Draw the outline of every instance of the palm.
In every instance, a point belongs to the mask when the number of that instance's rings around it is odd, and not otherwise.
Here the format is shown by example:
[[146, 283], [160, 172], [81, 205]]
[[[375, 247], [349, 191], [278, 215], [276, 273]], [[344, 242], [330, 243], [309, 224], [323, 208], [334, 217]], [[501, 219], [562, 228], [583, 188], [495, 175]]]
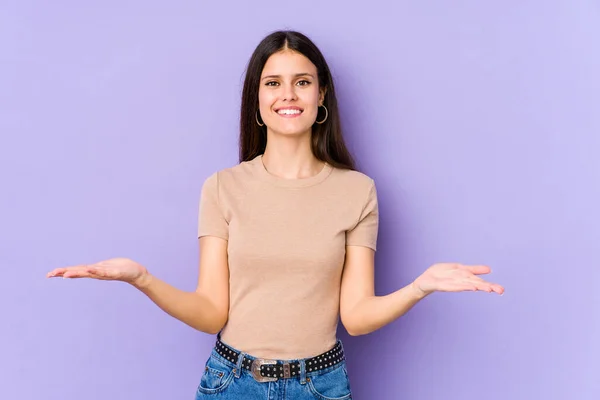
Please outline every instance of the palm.
[[504, 288], [500, 285], [488, 282], [476, 275], [489, 274], [491, 270], [488, 266], [482, 265], [466, 265], [455, 263], [439, 263], [433, 265], [414, 281], [413, 285], [425, 294], [431, 293], [435, 291], [453, 292], [466, 291], [478, 291], [495, 292], [501, 294], [504, 292]]
[[131, 283], [135, 283], [147, 274], [147, 269], [140, 264], [128, 258], [114, 258], [93, 264], [84, 264], [55, 269], [47, 274], [48, 277], [81, 278], [89, 278], [105, 280], [117, 280]]

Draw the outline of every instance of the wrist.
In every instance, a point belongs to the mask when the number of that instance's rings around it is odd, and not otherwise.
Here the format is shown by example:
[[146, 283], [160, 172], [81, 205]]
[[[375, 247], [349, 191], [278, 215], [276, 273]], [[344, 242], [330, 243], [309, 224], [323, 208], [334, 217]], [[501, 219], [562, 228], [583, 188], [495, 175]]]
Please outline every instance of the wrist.
[[414, 281], [409, 285], [415, 297], [420, 300], [433, 293], [429, 291], [425, 291], [421, 289], [416, 281]]
[[140, 290], [142, 290], [147, 289], [150, 284], [152, 280], [152, 275], [148, 272], [146, 272], [140, 276], [132, 282], [131, 283], [133, 286]]

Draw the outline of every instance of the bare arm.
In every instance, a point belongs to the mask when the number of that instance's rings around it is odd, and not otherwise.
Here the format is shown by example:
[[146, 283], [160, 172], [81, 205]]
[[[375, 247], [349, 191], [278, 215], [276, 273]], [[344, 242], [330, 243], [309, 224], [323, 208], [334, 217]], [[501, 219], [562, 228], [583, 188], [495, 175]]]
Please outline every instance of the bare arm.
[[171, 316], [196, 329], [205, 333], [214, 334], [220, 331], [227, 321], [229, 306], [229, 273], [227, 255], [227, 241], [217, 237], [206, 236], [199, 239], [200, 253], [198, 287], [194, 292], [182, 291], [151, 275], [144, 267], [132, 260], [124, 258], [112, 259], [89, 265], [80, 265], [64, 268], [59, 268], [49, 273], [47, 277], [82, 278], [92, 278], [104, 280], [119, 280], [129, 283], [144, 293], [160, 308]]
[[211, 334], [217, 334], [226, 323], [228, 314], [229, 282], [229, 277], [227, 259], [227, 241], [220, 238], [207, 236], [199, 239], [200, 250], [199, 277], [196, 292], [188, 292], [180, 290], [149, 274], [145, 278], [135, 282], [134, 286], [144, 293], [160, 308], [173, 317], [200, 331]]
[[476, 275], [492, 272], [489, 267], [482, 265], [469, 266], [456, 263], [443, 263], [435, 264], [430, 267], [412, 283], [390, 294], [383, 296], [374, 296], [374, 250], [365, 247], [353, 246], [346, 246], [346, 258], [342, 280], [340, 299], [340, 311], [342, 323], [350, 335], [364, 335], [372, 332], [394, 321], [406, 313], [416, 304], [428, 295], [436, 291], [458, 292], [463, 291], [479, 291], [503, 293], [505, 289], [500, 285], [484, 281]]
[[368, 334], [392, 322], [410, 310], [424, 295], [414, 290], [410, 285], [386, 296], [375, 296], [374, 285], [374, 250], [365, 247], [353, 246], [346, 246], [346, 258], [342, 280], [340, 306], [341, 320], [348, 333], [353, 336]]
[[224, 325], [223, 314], [217, 305], [207, 296], [199, 292], [188, 292], [180, 290], [157, 278], [153, 277], [149, 277], [147, 284], [139, 289], [144, 293], [159, 307], [164, 311], [173, 317], [198, 330], [206, 333], [213, 334], [217, 333]]

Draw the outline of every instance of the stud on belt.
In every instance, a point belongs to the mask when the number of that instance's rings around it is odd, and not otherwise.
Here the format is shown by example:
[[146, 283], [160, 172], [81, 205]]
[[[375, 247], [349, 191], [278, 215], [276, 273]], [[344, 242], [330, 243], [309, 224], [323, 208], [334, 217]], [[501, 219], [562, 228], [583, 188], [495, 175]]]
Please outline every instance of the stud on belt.
[[[250, 372], [256, 381], [261, 382], [268, 382], [295, 377], [300, 375], [300, 363], [297, 361], [291, 362], [280, 360], [273, 360], [257, 358], [253, 360], [244, 356], [242, 363], [242, 367]], [[305, 359], [305, 367], [306, 373], [318, 371], [336, 365], [345, 359], [341, 343], [338, 341], [333, 349], [312, 358]], [[217, 353], [224, 358], [233, 363], [237, 363], [240, 353], [217, 339], [215, 348]]]

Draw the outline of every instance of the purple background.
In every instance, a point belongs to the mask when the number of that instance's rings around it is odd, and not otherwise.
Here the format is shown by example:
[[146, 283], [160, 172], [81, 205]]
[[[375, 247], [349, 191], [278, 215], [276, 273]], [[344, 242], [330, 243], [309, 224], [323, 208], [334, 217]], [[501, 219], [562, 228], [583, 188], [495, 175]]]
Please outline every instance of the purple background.
[[377, 293], [383, 295], [404, 286], [434, 262], [488, 263], [494, 270], [490, 278], [506, 286], [504, 297], [482, 293], [434, 294], [393, 324], [367, 336], [350, 337], [340, 328], [348, 354], [351, 381], [357, 400], [388, 399], [591, 400], [600, 398], [598, 371], [600, 327], [598, 246], [600, 238], [600, 6], [594, 1], [433, 1], [427, 2], [265, 1], [212, 3], [201, 1], [156, 2], [140, 1], [4, 1], [0, 5], [0, 250], [1, 282], [0, 398], [13, 400], [192, 399], [213, 340], [163, 313], [142, 294], [122, 282], [47, 280], [44, 273], [56, 267], [126, 255], [144, 264], [157, 276], [182, 289], [193, 290], [197, 280], [197, 207], [202, 181], [215, 170], [236, 164], [240, 93], [245, 64], [260, 39], [274, 29], [291, 28], [306, 32], [324, 52], [336, 79], [347, 138], [363, 170], [377, 181], [381, 211], [380, 239], [376, 262]]

